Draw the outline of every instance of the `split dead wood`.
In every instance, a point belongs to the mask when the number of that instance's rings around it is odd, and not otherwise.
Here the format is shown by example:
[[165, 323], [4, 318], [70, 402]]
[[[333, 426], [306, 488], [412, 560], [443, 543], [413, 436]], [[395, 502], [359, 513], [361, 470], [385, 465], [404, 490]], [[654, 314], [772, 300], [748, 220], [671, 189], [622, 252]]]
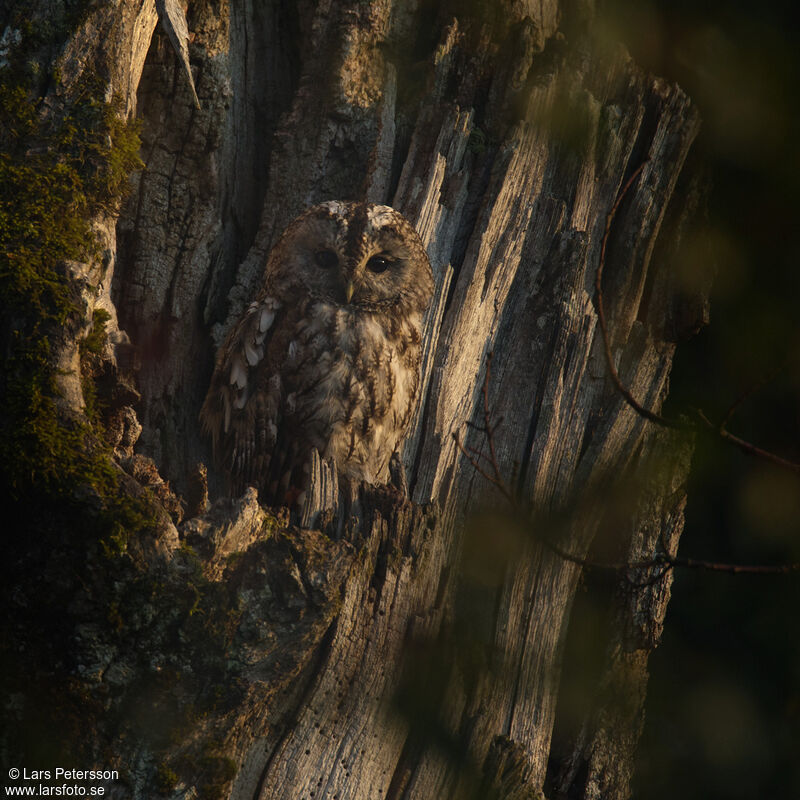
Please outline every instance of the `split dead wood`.
[[668, 418], [645, 407], [636, 399], [620, 377], [614, 360], [605, 312], [602, 284], [607, 245], [613, 221], [621, 204], [627, 193], [648, 162], [644, 161], [636, 169], [627, 180], [610, 210], [607, 217], [602, 240], [600, 256], [595, 282], [595, 297], [598, 320], [602, 333], [605, 357], [611, 379], [618, 392], [639, 415], [651, 422], [668, 429], [690, 431], [700, 430], [715, 435], [749, 455], [762, 459], [789, 471], [800, 474], [800, 463], [793, 462], [743, 439], [729, 432], [726, 426], [738, 406], [764, 383], [757, 385], [732, 404], [721, 423], [715, 424], [699, 409], [694, 410], [692, 415], [698, 422], [683, 418]]

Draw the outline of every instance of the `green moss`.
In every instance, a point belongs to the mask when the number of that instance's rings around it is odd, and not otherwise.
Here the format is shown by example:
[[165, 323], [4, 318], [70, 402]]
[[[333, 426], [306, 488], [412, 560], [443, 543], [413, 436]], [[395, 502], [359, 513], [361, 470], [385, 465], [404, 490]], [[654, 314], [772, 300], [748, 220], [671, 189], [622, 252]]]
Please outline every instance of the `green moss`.
[[80, 351], [81, 383], [84, 401], [84, 413], [91, 424], [96, 428], [100, 428], [104, 405], [95, 383], [97, 369], [101, 362], [100, 358], [107, 340], [106, 325], [111, 315], [104, 309], [98, 308], [93, 311], [93, 321], [89, 332], [80, 344]]
[[[237, 774], [237, 765], [234, 760], [221, 754], [222, 750], [218, 742], [207, 740], [200, 745], [199, 749], [184, 753], [177, 764], [179, 770], [189, 783], [196, 787], [198, 800], [222, 800], [228, 796], [228, 790], [231, 782]], [[155, 783], [159, 787], [161, 768], [159, 767]], [[167, 774], [175, 776], [177, 784], [178, 775], [167, 768]]]
[[[27, 30], [27, 40], [11, 55], [0, 86], [0, 300], [5, 312], [0, 321], [0, 387], [5, 413], [0, 419], [0, 487], [10, 538], [0, 570], [0, 585], [19, 600], [12, 630], [4, 622], [0, 660], [12, 686], [28, 687], [32, 673], [70, 703], [64, 717], [98, 729], [110, 723], [84, 683], [65, 685], [62, 674], [75, 650], [77, 623], [97, 625], [104, 644], [128, 655], [134, 642], [141, 668], [115, 714], [159, 751], [176, 731], [183, 742], [201, 725], [239, 701], [243, 690], [227, 657], [239, 617], [236, 597], [206, 578], [200, 558], [188, 547], [177, 553], [172, 573], [143, 564], [141, 539], [158, 526], [157, 507], [148, 491], [131, 496], [131, 484], [115, 467], [99, 426], [101, 400], [93, 383], [105, 349], [107, 313], [97, 310], [80, 349], [86, 415], [67, 414], [60, 405], [54, 355], [60, 338], [86, 329], [79, 295], [62, 262], [75, 261], [94, 266], [86, 273], [99, 275], [100, 252], [89, 221], [117, 207], [132, 171], [140, 166], [138, 128], [122, 120], [118, 102], [103, 102], [103, 85], [91, 78], [72, 88], [63, 108], [45, 124], [37, 106], [44, 81], [59, 78], [52, 66], [35, 73], [30, 66], [43, 49], [58, 50], [55, 33]], [[202, 797], [222, 797], [236, 767], [216, 745], [194, 750]], [[51, 743], [51, 714], [43, 714], [31, 728], [30, 740]], [[179, 776], [165, 761], [154, 778], [160, 792], [170, 792]], [[174, 662], [154, 675], [150, 661], [154, 653], [174, 653]], [[180, 769], [181, 777], [192, 778], [194, 773]]]
[[[56, 498], [74, 494], [77, 486], [90, 485], [104, 497], [115, 492], [114, 473], [107, 454], [91, 427], [79, 420], [67, 420], [59, 411], [52, 342], [62, 329], [80, 321], [74, 287], [61, 266], [64, 261], [97, 262], [98, 247], [89, 223], [93, 216], [118, 202], [132, 170], [140, 167], [138, 129], [120, 118], [118, 102], [104, 103], [100, 82], [87, 77], [76, 94], [76, 100], [45, 124], [36, 109], [33, 79], [13, 58], [0, 88], [0, 301], [6, 313], [0, 331], [4, 363], [0, 383], [6, 406], [0, 429], [0, 480], [14, 499], [29, 493]], [[90, 351], [100, 347], [104, 321], [100, 314], [86, 347]], [[18, 62], [25, 63], [24, 54], [40, 43], [29, 39], [14, 51]], [[90, 401], [95, 401], [91, 387], [87, 387]]]
[[[140, 166], [137, 127], [119, 118], [119, 102], [105, 103], [100, 81], [87, 76], [59, 111], [41, 115], [38, 105], [41, 86], [30, 68], [31, 60], [59, 49], [51, 33], [23, 29], [23, 41], [11, 53], [0, 84], [0, 303], [5, 311], [0, 319], [0, 390], [4, 412], [0, 418], [0, 493], [9, 535], [1, 578], [6, 590], [27, 598], [22, 629], [30, 631], [25, 652], [40, 653], [36, 664], [52, 663], [50, 651], [66, 652], [71, 622], [67, 608], [78, 587], [102, 600], [104, 587], [91, 581], [86, 565], [94, 551], [104, 562], [128, 560], [130, 537], [156, 527], [156, 511], [147, 495], [132, 497], [122, 484], [102, 436], [87, 419], [61, 408], [55, 362], [56, 345], [63, 336], [76, 336], [84, 327], [77, 289], [64, 266], [66, 260], [97, 264], [99, 247], [91, 227], [92, 217], [118, 204], [130, 171]], [[100, 311], [82, 351], [93, 356], [102, 349], [107, 318]], [[43, 574], [57, 562], [66, 577], [45, 592], [39, 590]], [[120, 629], [119, 608], [111, 607], [108, 619]], [[97, 405], [91, 381], [83, 383], [90, 403]], [[8, 665], [24, 677], [32, 665]]]
[[104, 309], [96, 308], [93, 313], [92, 327], [89, 333], [81, 343], [81, 350], [86, 353], [97, 355], [101, 354], [107, 338], [106, 327], [106, 323], [111, 319], [109, 312]]
[[[63, 714], [54, 704], [43, 704], [50, 710], [29, 720], [31, 749], [46, 745], [64, 759], [60, 748], [80, 747], [80, 736], [69, 733], [73, 724], [101, 728], [107, 711], [82, 682], [66, 683], [63, 674], [74, 653], [78, 622], [97, 623], [107, 641], [121, 651], [148, 641], [152, 652], [172, 646], [178, 652], [184, 626], [190, 634], [186, 664], [212, 663], [214, 686], [227, 682], [222, 672], [234, 611], [203, 578], [202, 570], [192, 565], [187, 581], [160, 583], [143, 569], [141, 540], [158, 527], [159, 511], [149, 492], [140, 492], [116, 469], [98, 424], [101, 408], [93, 378], [106, 342], [107, 312], [97, 310], [81, 347], [85, 416], [65, 412], [61, 404], [54, 356], [61, 337], [74, 336], [87, 327], [79, 293], [63, 264], [70, 260], [93, 266], [87, 273], [100, 276], [100, 247], [92, 230], [91, 219], [117, 209], [132, 170], [140, 168], [138, 126], [121, 118], [119, 101], [104, 102], [104, 85], [88, 73], [79, 86], [49, 92], [50, 103], [64, 102], [62, 108], [44, 115], [38, 106], [47, 81], [58, 81], [58, 71], [43, 54], [61, 52], [67, 20], [59, 19], [47, 30], [19, 24], [24, 40], [10, 55], [0, 83], [0, 305], [0, 390], [4, 412], [0, 417], [0, 494], [8, 533], [0, 575], [4, 594], [18, 598], [14, 620], [1, 625], [0, 665], [9, 685], [24, 693], [34, 680], [50, 688], [48, 696], [64, 700]], [[215, 692], [207, 699], [187, 680], [187, 694], [195, 690], [210, 709], [219, 701]], [[165, 767], [158, 777], [165, 788], [176, 776]], [[153, 687], [155, 697], [171, 699], [170, 688]], [[145, 611], [155, 608], [158, 626]], [[149, 675], [143, 650], [143, 675]]]
[[119, 602], [116, 599], [109, 604], [106, 616], [107, 621], [112, 630], [118, 633], [122, 630], [124, 625], [122, 615], [120, 612]]
[[467, 144], [467, 148], [468, 152], [477, 154], [479, 155], [484, 153], [487, 148], [487, 138], [486, 134], [482, 129], [475, 127], [471, 132]]
[[205, 780], [200, 787], [199, 797], [203, 800], [222, 800], [226, 795], [226, 790], [237, 773], [237, 763], [228, 757], [216, 756], [214, 757], [207, 757], [201, 765]]
[[221, 800], [227, 796], [226, 790], [237, 773], [237, 766], [235, 761], [228, 757], [220, 755], [220, 748], [215, 742], [206, 741], [197, 760], [197, 781], [198, 795], [201, 800]]
[[178, 782], [179, 776], [163, 762], [158, 765], [155, 782], [156, 787], [160, 794], [165, 795], [171, 794]]

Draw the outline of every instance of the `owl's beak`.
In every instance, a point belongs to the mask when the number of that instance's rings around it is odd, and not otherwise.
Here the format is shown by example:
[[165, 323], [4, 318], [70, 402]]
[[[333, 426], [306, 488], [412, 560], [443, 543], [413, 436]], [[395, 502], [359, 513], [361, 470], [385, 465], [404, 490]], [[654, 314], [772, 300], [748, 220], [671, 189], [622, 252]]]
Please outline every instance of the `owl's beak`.
[[346, 301], [349, 304], [351, 300], [354, 293], [354, 284], [352, 280], [347, 283], [345, 291]]

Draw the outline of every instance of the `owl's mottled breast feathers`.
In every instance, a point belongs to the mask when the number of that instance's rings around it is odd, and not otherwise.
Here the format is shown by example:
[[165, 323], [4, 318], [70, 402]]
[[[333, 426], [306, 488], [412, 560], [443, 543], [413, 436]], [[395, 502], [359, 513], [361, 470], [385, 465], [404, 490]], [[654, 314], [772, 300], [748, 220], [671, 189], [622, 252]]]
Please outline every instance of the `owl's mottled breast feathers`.
[[386, 482], [390, 457], [403, 440], [419, 398], [422, 321], [434, 288], [430, 266], [419, 236], [400, 214], [387, 206], [332, 202], [313, 207], [291, 223], [269, 256], [263, 288], [232, 330], [220, 352], [200, 419], [212, 439], [216, 458], [230, 478], [232, 491], [240, 491], [248, 484], [256, 486], [269, 502], [283, 502], [289, 488], [305, 485], [304, 469], [313, 447], [324, 457], [334, 457], [340, 472], [356, 480]]

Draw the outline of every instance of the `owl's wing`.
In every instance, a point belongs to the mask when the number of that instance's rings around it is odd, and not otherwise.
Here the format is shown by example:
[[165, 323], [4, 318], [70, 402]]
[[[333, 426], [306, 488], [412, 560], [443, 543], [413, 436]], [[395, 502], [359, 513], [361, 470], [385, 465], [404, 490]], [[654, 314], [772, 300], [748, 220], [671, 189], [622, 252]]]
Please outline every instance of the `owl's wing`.
[[204, 431], [211, 437], [215, 456], [234, 480], [238, 491], [249, 483], [259, 486], [269, 470], [271, 457], [277, 438], [281, 389], [278, 373], [272, 375], [266, 357], [268, 346], [278, 326], [274, 322], [281, 309], [281, 303], [272, 297], [265, 297], [252, 303], [232, 330], [219, 354], [209, 390], [200, 413], [200, 418]]

